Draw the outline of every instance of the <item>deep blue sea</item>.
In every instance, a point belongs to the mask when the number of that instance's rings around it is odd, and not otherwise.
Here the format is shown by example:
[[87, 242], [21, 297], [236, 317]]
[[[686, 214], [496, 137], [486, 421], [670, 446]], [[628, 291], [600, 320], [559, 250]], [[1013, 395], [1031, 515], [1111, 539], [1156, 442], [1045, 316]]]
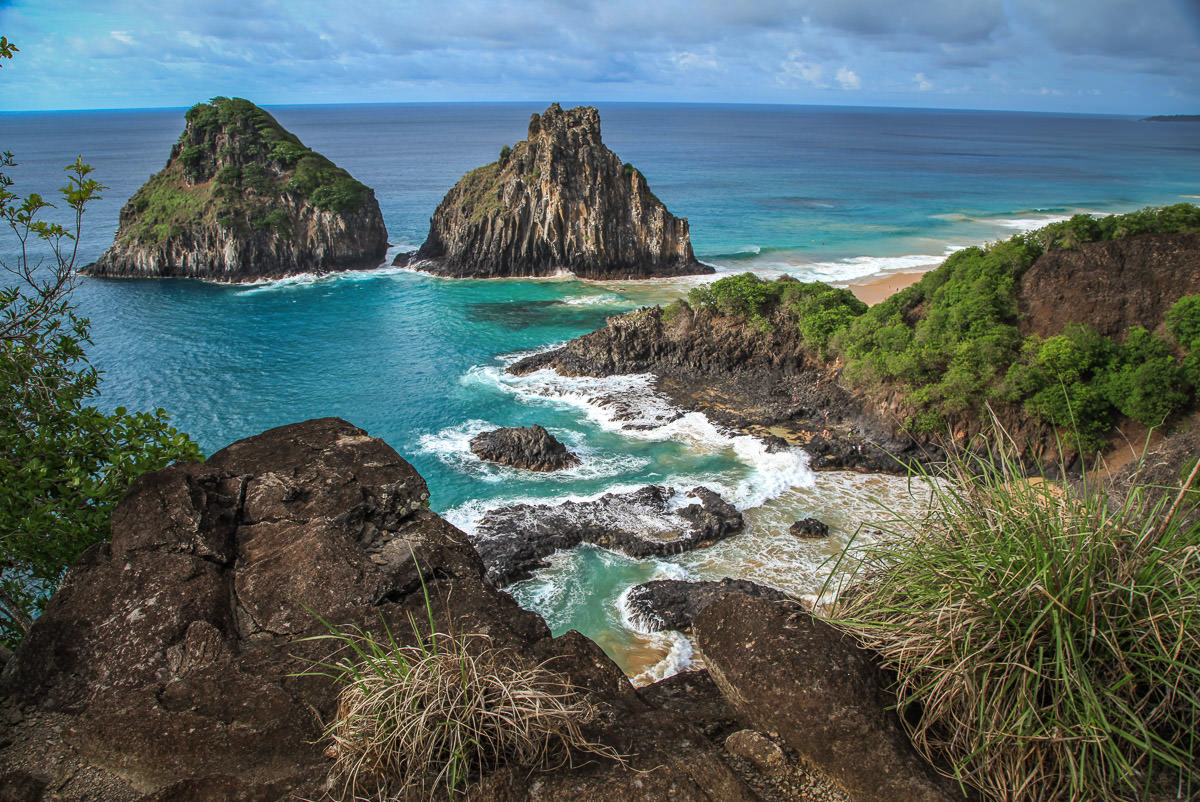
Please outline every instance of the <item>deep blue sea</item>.
[[[83, 281], [75, 297], [92, 324], [91, 360], [104, 372], [103, 406], [162, 407], [209, 452], [275, 425], [336, 414], [385, 439], [416, 466], [430, 483], [433, 508], [469, 530], [485, 509], [515, 501], [581, 498], [652, 482], [686, 489], [704, 482], [745, 509], [748, 531], [711, 549], [664, 561], [639, 561], [590, 547], [557, 555], [542, 576], [509, 589], [520, 601], [544, 614], [556, 632], [575, 627], [600, 641], [633, 675], [658, 676], [691, 660], [690, 644], [677, 635], [645, 635], [623, 606], [622, 595], [633, 583], [654, 577], [744, 576], [809, 594], [821, 587], [823, 563], [862, 521], [880, 515], [877, 503], [904, 504], [904, 482], [884, 478], [810, 473], [803, 453], [767, 455], [756, 441], [719, 430], [696, 413], [675, 419], [644, 377], [570, 381], [544, 372], [517, 380], [502, 373], [513, 358], [598, 328], [609, 315], [677, 296], [696, 279], [643, 284], [545, 280], [450, 280], [390, 269], [232, 287], [192, 281]], [[861, 108], [600, 104], [604, 140], [623, 160], [636, 164], [672, 213], [690, 218], [695, 253], [722, 271], [752, 271], [845, 283], [895, 271], [928, 268], [957, 247], [996, 239], [1080, 211], [1107, 213], [1200, 198], [1200, 125], [1143, 122], [1125, 117]], [[529, 116], [545, 105], [519, 104], [314, 106], [270, 108], [282, 124], [377, 192], [395, 253], [419, 246], [438, 201], [460, 176], [524, 137]], [[120, 207], [147, 177], [161, 168], [183, 125], [182, 109], [57, 113], [0, 113], [0, 148], [16, 154], [15, 191], [49, 193], [63, 183], [62, 167], [81, 154], [109, 190], [87, 213], [80, 249], [83, 264], [96, 258], [111, 241]], [[466, 447], [470, 436], [488, 427], [542, 423], [583, 456], [583, 465], [562, 474], [544, 475], [484, 465]], [[806, 514], [830, 521], [837, 537], [829, 544], [796, 541], [785, 534], [788, 523]], [[598, 400], [617, 394], [633, 403], [645, 428], [631, 429]], [[12, 236], [0, 240], [0, 253], [11, 259]]]

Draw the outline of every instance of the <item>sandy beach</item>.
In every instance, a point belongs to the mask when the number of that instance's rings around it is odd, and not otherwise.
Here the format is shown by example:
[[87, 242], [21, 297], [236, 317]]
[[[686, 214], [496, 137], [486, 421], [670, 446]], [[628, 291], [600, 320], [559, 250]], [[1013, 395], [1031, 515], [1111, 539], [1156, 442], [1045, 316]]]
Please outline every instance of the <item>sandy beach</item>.
[[861, 284], [853, 284], [848, 286], [855, 296], [869, 305], [875, 305], [896, 292], [915, 283], [921, 279], [927, 271], [915, 271], [890, 274]]

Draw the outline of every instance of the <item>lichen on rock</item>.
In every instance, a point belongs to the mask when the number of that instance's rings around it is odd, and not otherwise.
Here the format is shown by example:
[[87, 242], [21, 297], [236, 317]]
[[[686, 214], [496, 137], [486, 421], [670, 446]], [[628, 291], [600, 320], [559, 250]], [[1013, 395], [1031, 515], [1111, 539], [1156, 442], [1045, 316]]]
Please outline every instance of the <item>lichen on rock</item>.
[[556, 103], [530, 121], [527, 139], [501, 151], [500, 160], [468, 172], [447, 194], [432, 217], [428, 238], [415, 254], [401, 254], [395, 262], [451, 277], [543, 276], [568, 271], [582, 277], [602, 279], [660, 277], [714, 272], [694, 258], [687, 219], [674, 217], [650, 189], [642, 173], [619, 158], [601, 142], [599, 113], [592, 106], [564, 110]]
[[387, 233], [374, 192], [320, 154], [309, 149], [265, 111], [245, 99], [219, 97], [192, 107], [186, 114], [187, 126], [172, 149], [166, 166], [147, 181], [123, 207], [113, 245], [84, 271], [100, 277], [187, 277], [231, 281], [244, 281], [303, 273], [379, 266], [387, 249]]

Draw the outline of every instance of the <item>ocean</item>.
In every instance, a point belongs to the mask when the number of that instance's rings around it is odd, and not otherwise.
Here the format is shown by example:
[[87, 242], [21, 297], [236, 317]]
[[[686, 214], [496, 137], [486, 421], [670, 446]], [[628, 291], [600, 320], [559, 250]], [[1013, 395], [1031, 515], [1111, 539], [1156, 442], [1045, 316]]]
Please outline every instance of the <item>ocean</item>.
[[[544, 372], [518, 378], [503, 373], [510, 361], [602, 326], [609, 315], [677, 297], [702, 279], [608, 283], [557, 279], [449, 280], [383, 266], [378, 270], [232, 286], [192, 281], [82, 280], [75, 299], [92, 324], [91, 360], [104, 373], [102, 407], [163, 408], [209, 452], [273, 426], [319, 416], [338, 415], [384, 439], [417, 467], [430, 485], [434, 509], [469, 531], [485, 510], [511, 502], [579, 499], [653, 483], [685, 490], [704, 483], [745, 511], [747, 531], [709, 549], [662, 560], [637, 560], [589, 546], [558, 554], [537, 577], [509, 588], [518, 601], [544, 615], [556, 633], [575, 628], [592, 637], [640, 681], [661, 677], [696, 660], [685, 637], [652, 633], [626, 609], [623, 596], [633, 584], [653, 578], [746, 577], [807, 595], [818, 592], [842, 543], [893, 508], [916, 503], [903, 479], [810, 471], [803, 452], [769, 454], [756, 440], [722, 430], [697, 413], [678, 416], [644, 376], [570, 380]], [[689, 217], [696, 256], [720, 270], [842, 283], [933, 266], [956, 248], [1001, 238], [1079, 212], [1109, 213], [1200, 198], [1200, 127], [1102, 116], [859, 108], [628, 104], [599, 104], [605, 143], [640, 169], [673, 214]], [[524, 139], [528, 118], [544, 103], [273, 107], [271, 111], [283, 125], [376, 191], [395, 254], [419, 246], [439, 199], [466, 170], [494, 160], [502, 146]], [[86, 212], [80, 263], [92, 262], [110, 244], [120, 208], [147, 177], [161, 168], [183, 125], [182, 109], [0, 114], [0, 147], [16, 154], [15, 191], [49, 193], [64, 182], [62, 168], [80, 153], [109, 190]], [[482, 463], [469, 452], [468, 439], [488, 427], [543, 424], [584, 458], [578, 467], [547, 476]], [[798, 541], [785, 532], [792, 520], [812, 515], [831, 523], [830, 541]], [[620, 393], [633, 408], [633, 420], [621, 420], [599, 400]], [[0, 255], [11, 260], [12, 237], [0, 240]]]

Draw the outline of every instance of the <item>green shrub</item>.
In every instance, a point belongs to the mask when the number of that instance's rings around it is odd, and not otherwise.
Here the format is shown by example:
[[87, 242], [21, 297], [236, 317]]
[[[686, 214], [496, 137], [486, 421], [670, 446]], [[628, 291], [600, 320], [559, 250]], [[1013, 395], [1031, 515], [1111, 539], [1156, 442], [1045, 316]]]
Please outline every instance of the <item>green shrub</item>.
[[1167, 343], [1141, 327], [1136, 326], [1131, 329], [1126, 341], [1121, 347], [1105, 378], [1107, 398], [1122, 414], [1148, 426], [1157, 426], [1187, 402], [1188, 396], [1182, 389], [1184, 377]]
[[1200, 343], [1200, 294], [1181, 297], [1166, 314], [1166, 320], [1168, 328], [1175, 340], [1185, 348], [1194, 351]]
[[953, 480], [931, 482], [931, 511], [893, 523], [883, 539], [843, 558], [861, 561], [846, 582], [856, 589], [842, 597], [835, 622], [877, 653], [894, 675], [901, 715], [918, 749], [932, 761], [950, 765], [961, 782], [981, 790], [985, 798], [1011, 800], [1134, 800], [1148, 797], [1190, 799], [1200, 792], [1200, 550], [1200, 524], [1179, 524], [1161, 504], [1144, 515], [1136, 502], [1114, 509], [1101, 489], [1088, 486], [1079, 495], [1029, 481], [1010, 455], [994, 453], [959, 460]]
[[502, 163], [506, 161], [512, 153], [512, 149], [509, 145], [505, 144], [501, 149], [499, 155], [499, 161]]

